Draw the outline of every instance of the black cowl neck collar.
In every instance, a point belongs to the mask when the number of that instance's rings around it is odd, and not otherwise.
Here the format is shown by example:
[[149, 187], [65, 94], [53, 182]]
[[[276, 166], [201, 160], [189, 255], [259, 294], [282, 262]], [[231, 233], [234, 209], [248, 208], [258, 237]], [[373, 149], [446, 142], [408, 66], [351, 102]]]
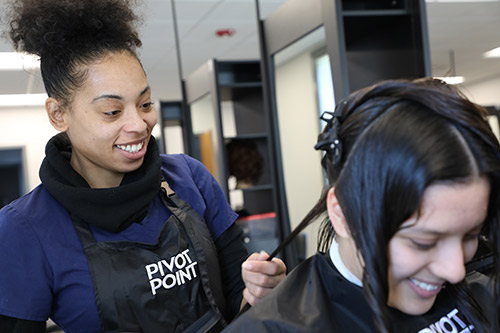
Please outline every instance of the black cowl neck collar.
[[60, 133], [50, 139], [46, 146], [46, 156], [43, 161], [40, 170], [40, 178], [47, 191], [67, 209], [73, 218], [78, 218], [97, 227], [113, 232], [120, 232], [134, 222], [140, 222], [147, 213], [149, 203], [159, 193], [161, 181], [161, 161], [155, 139], [151, 137], [147, 149], [143, 165], [138, 169], [125, 175], [119, 187], [100, 189], [92, 189], [81, 175], [71, 167], [70, 162], [72, 148], [70, 140], [65, 133]]

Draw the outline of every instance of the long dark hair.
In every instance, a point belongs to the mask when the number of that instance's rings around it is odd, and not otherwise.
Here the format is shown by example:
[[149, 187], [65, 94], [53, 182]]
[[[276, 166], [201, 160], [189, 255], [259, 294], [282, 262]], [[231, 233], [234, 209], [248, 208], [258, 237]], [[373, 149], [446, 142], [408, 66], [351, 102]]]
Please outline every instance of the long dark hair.
[[10, 27], [9, 35], [16, 50], [33, 54], [40, 57], [42, 78], [48, 95], [57, 99], [66, 105], [71, 101], [72, 93], [84, 83], [87, 75], [83, 65], [89, 64], [101, 58], [110, 52], [125, 51], [138, 58], [134, 50], [142, 45], [134, 25], [138, 22], [138, 17], [133, 10], [135, 4], [134, 0], [10, 0], [10, 9], [7, 16]]
[[[438, 80], [420, 79], [415, 81], [399, 80], [385, 81], [355, 92], [339, 104], [318, 139], [317, 147], [326, 151], [322, 163], [330, 184], [335, 187], [335, 192], [356, 245], [364, 261], [363, 288], [366, 297], [374, 312], [374, 320], [380, 332], [390, 331], [390, 323], [387, 306], [388, 292], [388, 243], [403, 222], [420, 209], [422, 198], [427, 187], [438, 182], [465, 183], [480, 175], [485, 175], [490, 181], [491, 189], [488, 213], [483, 232], [495, 257], [495, 295], [498, 295], [498, 252], [500, 247], [498, 233], [500, 209], [500, 147], [486, 119], [487, 111], [482, 107], [470, 101], [454, 88]], [[456, 297], [465, 314], [480, 332], [491, 325], [498, 330], [498, 323], [489, 323], [482, 313], [480, 305], [472, 297], [466, 281], [447, 287]], [[326, 251], [335, 233], [328, 220], [324, 220], [319, 235], [319, 251]], [[302, 222], [308, 223], [326, 212], [326, 188], [320, 199]], [[496, 296], [496, 314], [500, 309], [499, 302]]]

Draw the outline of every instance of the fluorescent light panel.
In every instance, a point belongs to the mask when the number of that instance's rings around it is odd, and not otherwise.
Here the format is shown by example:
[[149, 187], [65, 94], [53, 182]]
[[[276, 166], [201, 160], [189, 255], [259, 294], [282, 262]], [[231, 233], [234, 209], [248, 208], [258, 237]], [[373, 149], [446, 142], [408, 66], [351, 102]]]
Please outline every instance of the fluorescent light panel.
[[491, 50], [484, 53], [483, 52], [483, 57], [486, 58], [500, 58], [500, 47], [498, 47]]
[[473, 3], [490, 2], [497, 2], [500, 0], [425, 0], [426, 3]]
[[40, 106], [44, 105], [47, 98], [48, 98], [47, 94], [0, 94], [0, 107], [27, 106]]
[[436, 77], [434, 78], [439, 79], [447, 83], [448, 84], [455, 85], [463, 83], [465, 80], [466, 79], [462, 76], [450, 76], [448, 77]]
[[36, 56], [28, 54], [15, 52], [0, 52], [0, 70], [8, 71], [23, 70], [31, 70], [39, 68], [39, 58]]

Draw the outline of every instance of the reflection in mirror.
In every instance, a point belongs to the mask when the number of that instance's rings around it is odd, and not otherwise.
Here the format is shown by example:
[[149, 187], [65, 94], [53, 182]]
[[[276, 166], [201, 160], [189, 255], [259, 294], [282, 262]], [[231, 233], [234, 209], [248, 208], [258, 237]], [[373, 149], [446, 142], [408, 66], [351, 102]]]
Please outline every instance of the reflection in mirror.
[[[319, 118], [321, 112], [326, 109], [333, 110], [334, 98], [330, 66], [328, 57], [325, 52], [326, 39], [324, 27], [320, 27], [279, 52], [273, 57], [276, 103], [284, 178], [291, 228], [296, 226], [318, 199], [324, 185], [324, 179], [320, 165], [321, 153], [313, 149], [321, 128]], [[306, 229], [307, 237], [307, 256], [311, 255], [316, 252], [316, 244], [317, 226], [314, 224]]]
[[207, 94], [190, 104], [191, 112], [193, 139], [192, 155], [203, 163], [220, 184], [224, 178], [219, 174], [219, 169], [217, 161], [217, 156], [219, 155], [217, 139], [216, 122], [216, 117], [211, 94]]
[[159, 146], [162, 152], [169, 154], [184, 153], [184, 145], [182, 119], [182, 101], [160, 101], [158, 106], [156, 108], [158, 112], [158, 123], [156, 127], [160, 133], [162, 137], [154, 137], [160, 142]]
[[[335, 101], [333, 93], [334, 89], [333, 88], [332, 72], [329, 54], [325, 53], [315, 58], [315, 64], [317, 85], [318, 101], [319, 111], [319, 115], [326, 111], [334, 111], [335, 105]], [[321, 129], [325, 125], [323, 121], [321, 124]]]

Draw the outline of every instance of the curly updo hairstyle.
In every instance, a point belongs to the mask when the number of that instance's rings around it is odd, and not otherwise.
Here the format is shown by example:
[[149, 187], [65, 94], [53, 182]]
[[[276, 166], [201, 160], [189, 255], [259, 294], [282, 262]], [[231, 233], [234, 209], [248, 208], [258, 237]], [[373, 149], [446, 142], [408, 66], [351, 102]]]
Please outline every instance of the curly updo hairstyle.
[[9, 36], [16, 50], [40, 56], [41, 66], [41, 72], [45, 88], [48, 95], [57, 99], [64, 105], [69, 104], [75, 90], [82, 86], [87, 76], [85, 66], [100, 59], [110, 52], [125, 51], [136, 57], [136, 49], [142, 44], [135, 26], [139, 19], [132, 9], [137, 6], [135, 0], [10, 0], [7, 18], [10, 25]]

